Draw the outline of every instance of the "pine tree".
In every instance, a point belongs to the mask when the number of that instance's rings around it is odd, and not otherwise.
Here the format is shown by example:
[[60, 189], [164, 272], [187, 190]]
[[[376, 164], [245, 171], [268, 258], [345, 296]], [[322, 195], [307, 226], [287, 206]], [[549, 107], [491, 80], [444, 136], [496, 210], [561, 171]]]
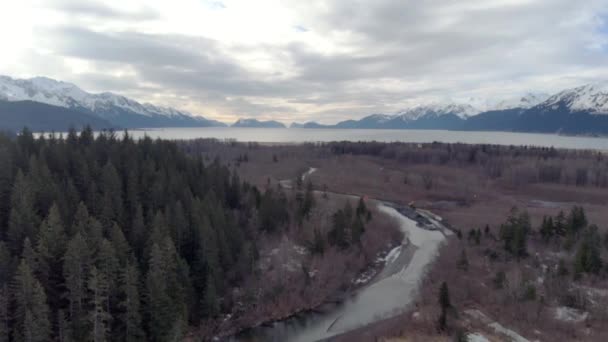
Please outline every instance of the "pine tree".
[[110, 241], [116, 253], [116, 257], [118, 258], [119, 263], [123, 265], [126, 264], [128, 258], [131, 252], [131, 249], [128, 242], [125, 237], [122, 230], [118, 225], [119, 224], [114, 223], [110, 231], [109, 235]]
[[16, 177], [12, 191], [11, 202], [11, 208], [8, 229], [8, 238], [10, 242], [9, 246], [11, 246], [14, 253], [19, 256], [23, 242], [26, 237], [33, 241], [36, 237], [36, 233], [40, 224], [40, 220], [34, 207], [34, 191], [31, 182], [19, 171]]
[[37, 272], [41, 268], [40, 266], [38, 253], [33, 248], [29, 238], [25, 238], [23, 245], [21, 257], [28, 265], [33, 272]]
[[71, 322], [70, 328], [73, 334], [73, 338], [78, 341], [83, 340], [86, 336], [87, 331], [86, 318], [86, 306], [85, 308], [87, 293], [87, 281], [92, 263], [90, 251], [84, 238], [78, 233], [69, 241], [66, 253], [64, 257], [63, 269], [63, 273], [65, 280], [65, 286], [67, 290], [66, 296], [69, 303], [69, 318]]
[[461, 255], [458, 261], [457, 267], [462, 270], [467, 271], [468, 271], [469, 264], [466, 252], [463, 248]]
[[145, 341], [145, 335], [142, 328], [141, 305], [141, 300], [139, 292], [140, 281], [138, 268], [132, 263], [128, 263], [121, 274], [120, 281], [120, 285], [121, 301], [119, 306], [122, 311], [120, 322], [122, 329], [122, 339], [127, 342]]
[[130, 244], [134, 249], [139, 260], [143, 258], [143, 251], [145, 239], [144, 240], [145, 223], [143, 211], [141, 204], [139, 204], [136, 209], [130, 231], [128, 231], [127, 237]]
[[40, 226], [38, 241], [36, 248], [38, 262], [35, 270], [49, 297], [49, 305], [54, 308], [60, 304], [61, 294], [61, 284], [63, 283], [62, 272], [62, 258], [65, 252], [67, 238], [65, 233], [65, 229], [60, 216], [59, 207], [55, 204], [53, 204], [47, 216]]
[[331, 229], [328, 234], [328, 238], [329, 244], [333, 246], [337, 246], [343, 249], [349, 247], [349, 240], [347, 234], [347, 220], [344, 212], [341, 208], [333, 215], [332, 220], [333, 225]]
[[82, 202], [80, 202], [74, 215], [71, 228], [68, 235], [73, 236], [78, 233], [82, 234], [86, 234], [88, 228], [87, 228], [90, 223], [91, 218], [87, 206]]
[[360, 244], [361, 242], [361, 238], [365, 231], [365, 226], [361, 218], [357, 216], [356, 216], [353, 223], [351, 227], [351, 242], [354, 244]]
[[561, 237], [565, 236], [567, 228], [566, 227], [566, 219], [565, 214], [564, 212], [560, 210], [560, 211], [556, 217], [554, 223], [555, 233], [556, 235]]
[[146, 279], [146, 307], [149, 337], [151, 341], [164, 341], [172, 326], [174, 317], [168, 308], [171, 308], [171, 299], [167, 291], [166, 267], [166, 261], [161, 249], [158, 244], [154, 244], [151, 248]]
[[57, 315], [57, 338], [59, 342], [73, 342], [72, 336], [73, 336], [67, 316], [64, 310], [58, 310]]
[[87, 286], [88, 286], [89, 296], [91, 300], [91, 308], [89, 314], [89, 325], [91, 328], [91, 340], [94, 342], [103, 342], [108, 340], [111, 317], [107, 304], [109, 295], [109, 288], [107, 280], [103, 274], [104, 273], [99, 272], [94, 265], [91, 270]]
[[64, 252], [66, 241], [65, 229], [60, 216], [59, 207], [55, 204], [53, 204], [47, 216], [40, 227], [38, 239], [38, 246], [43, 245], [43, 249], [50, 254], [42, 256], [49, 259], [49, 261], [55, 261], [60, 259]]
[[102, 222], [106, 228], [110, 228], [113, 221], [122, 222], [123, 212], [122, 186], [120, 178], [114, 166], [109, 160], [102, 170], [102, 184], [101, 188], [103, 192], [102, 198], [103, 206], [102, 214], [103, 218]]
[[0, 342], [8, 342], [10, 338], [10, 315], [9, 308], [10, 300], [8, 286], [4, 283], [0, 289]]
[[14, 172], [14, 162], [12, 154], [9, 152], [8, 148], [4, 146], [0, 146], [0, 164], [3, 167], [0, 167], [0, 227], [3, 231], [0, 231], [0, 237], [4, 237], [6, 233], [5, 228], [7, 228], [11, 205], [11, 194]]
[[22, 260], [17, 270], [14, 281], [13, 289], [13, 293], [15, 304], [15, 322], [13, 332], [13, 337], [16, 341], [31, 342], [44, 342], [50, 340], [50, 335], [51, 327], [49, 319], [49, 311], [44, 290], [40, 283], [36, 280], [30, 267], [25, 260]]
[[100, 277], [104, 280], [104, 286], [107, 287], [106, 292], [106, 301], [105, 306], [107, 311], [110, 312], [114, 307], [117, 301], [118, 291], [118, 283], [120, 263], [113, 245], [109, 240], [103, 239], [96, 256], [95, 257], [95, 265]]
[[445, 331], [447, 327], [447, 311], [451, 308], [451, 304], [449, 294], [448, 284], [444, 281], [440, 288], [439, 299], [439, 303], [441, 311], [440, 316], [438, 320], [438, 327], [440, 331]]

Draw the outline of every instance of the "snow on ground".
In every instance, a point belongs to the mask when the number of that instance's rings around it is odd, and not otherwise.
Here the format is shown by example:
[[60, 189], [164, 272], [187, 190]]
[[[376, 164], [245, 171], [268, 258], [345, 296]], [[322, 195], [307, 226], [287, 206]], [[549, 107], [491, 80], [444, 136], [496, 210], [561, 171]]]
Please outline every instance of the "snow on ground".
[[573, 308], [567, 307], [556, 307], [554, 316], [557, 320], [576, 323], [584, 321], [588, 316], [588, 312], [583, 312], [579, 310]]
[[474, 309], [470, 309], [463, 312], [470, 317], [477, 320], [486, 325], [497, 333], [501, 334], [507, 337], [514, 342], [530, 342], [529, 340], [520, 335], [514, 331], [507, 328], [501, 325], [500, 323], [493, 321], [481, 311]]
[[467, 341], [470, 342], [490, 342], [485, 336], [479, 333], [471, 333], [467, 335]]
[[384, 262], [387, 264], [394, 262], [394, 261], [398, 258], [402, 251], [402, 245], [401, 245], [392, 249], [384, 258]]
[[302, 173], [301, 180], [304, 181], [305, 181], [306, 177], [310, 176], [310, 175], [318, 170], [317, 168], [310, 167], [308, 171], [303, 174]]
[[290, 189], [294, 186], [292, 186], [292, 181], [290, 180], [280, 180], [279, 183], [281, 187], [286, 189]]

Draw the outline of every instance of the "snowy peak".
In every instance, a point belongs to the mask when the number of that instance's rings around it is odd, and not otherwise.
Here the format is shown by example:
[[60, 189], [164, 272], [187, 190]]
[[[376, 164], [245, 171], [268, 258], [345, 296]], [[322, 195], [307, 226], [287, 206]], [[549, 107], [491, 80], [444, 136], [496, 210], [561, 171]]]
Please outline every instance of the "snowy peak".
[[83, 109], [103, 118], [108, 118], [118, 116], [126, 112], [127, 113], [152, 117], [158, 116], [169, 117], [192, 117], [191, 113], [170, 108], [158, 107], [151, 104], [143, 104], [123, 96], [107, 92], [96, 94], [86, 92], [73, 84], [44, 77], [36, 77], [28, 79], [15, 79], [5, 76], [0, 76], [0, 98], [9, 101], [18, 101], [29, 100], [62, 107], [76, 109]]
[[608, 114], [608, 81], [597, 83], [589, 84], [575, 88], [564, 90], [550, 97], [544, 102], [538, 105], [547, 108], [555, 108], [564, 107], [568, 109], [572, 112], [576, 112], [587, 111], [592, 114]]
[[548, 99], [550, 95], [546, 93], [536, 93], [530, 92], [523, 95], [500, 101], [496, 104], [490, 107], [489, 109], [494, 110], [502, 110], [518, 108], [527, 109], [531, 108], [539, 104]]
[[450, 103], [448, 104], [440, 104], [420, 105], [397, 112], [395, 115], [405, 121], [413, 121], [428, 117], [438, 117], [446, 115], [454, 115], [462, 119], [465, 119], [480, 112], [481, 111], [468, 104], [462, 104]]

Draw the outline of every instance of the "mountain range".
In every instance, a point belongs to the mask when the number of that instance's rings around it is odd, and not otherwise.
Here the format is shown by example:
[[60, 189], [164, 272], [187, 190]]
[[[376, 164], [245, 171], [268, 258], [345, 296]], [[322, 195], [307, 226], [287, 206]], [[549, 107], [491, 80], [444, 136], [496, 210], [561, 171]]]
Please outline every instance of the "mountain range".
[[[552, 95], [541, 93], [529, 93], [509, 99], [494, 101], [473, 98], [463, 101], [450, 101], [415, 105], [393, 113], [378, 113], [369, 115], [357, 120], [346, 120], [333, 125], [326, 125], [313, 122], [291, 124], [290, 128], [383, 129], [431, 129], [534, 132], [576, 134], [608, 134], [608, 81], [567, 89]], [[227, 126], [226, 124], [172, 108], [156, 106], [148, 103], [141, 103], [123, 96], [107, 92], [96, 94], [86, 92], [73, 84], [42, 77], [26, 79], [16, 79], [0, 75], [0, 129], [13, 130], [26, 126], [33, 130], [64, 130], [71, 126], [78, 128], [88, 124], [96, 129], [115, 128], [197, 127]], [[250, 118], [237, 120], [231, 127], [272, 128], [285, 128], [284, 124], [277, 121], [262, 121]]]
[[[7, 129], [12, 126], [25, 124], [31, 127], [36, 125], [39, 129], [48, 130], [73, 126], [77, 127], [83, 124], [88, 124], [95, 128], [105, 128], [109, 126], [115, 128], [190, 127], [225, 126], [223, 123], [171, 108], [157, 106], [147, 103], [143, 104], [123, 96], [107, 92], [96, 94], [86, 92], [73, 84], [44, 77], [37, 77], [29, 79], [16, 79], [6, 76], [0, 76], [0, 100], [3, 104], [0, 108], [1, 128]], [[30, 121], [18, 120], [15, 116], [14, 112], [28, 112]], [[39, 122], [51, 119], [44, 117], [53, 115], [53, 125], [43, 125]], [[38, 102], [54, 108], [38, 106]], [[80, 119], [72, 114], [80, 113]]]
[[313, 122], [302, 124], [291, 124], [295, 128], [345, 128], [368, 129], [429, 129], [532, 132], [575, 134], [608, 134], [608, 82], [602, 82], [564, 90], [552, 95], [540, 93], [529, 93], [519, 97], [490, 104], [474, 99], [464, 103], [449, 102], [415, 106], [390, 114], [373, 114], [358, 120], [346, 120], [333, 125], [324, 125]]

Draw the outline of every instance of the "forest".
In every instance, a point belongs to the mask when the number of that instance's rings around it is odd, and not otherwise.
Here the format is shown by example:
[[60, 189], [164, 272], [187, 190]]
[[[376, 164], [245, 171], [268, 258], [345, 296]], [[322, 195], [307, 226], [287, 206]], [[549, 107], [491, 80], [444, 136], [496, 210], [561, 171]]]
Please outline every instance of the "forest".
[[290, 217], [281, 191], [267, 189], [264, 193], [245, 182], [216, 159], [210, 161], [186, 155], [175, 143], [149, 139], [133, 140], [126, 132], [120, 138], [113, 132], [100, 133], [96, 138], [90, 128], [79, 132], [72, 130], [65, 136], [52, 135], [36, 137], [25, 128], [17, 137], [0, 136], [0, 286], [0, 341], [180, 341], [192, 327], [229, 309], [232, 304], [223, 296], [251, 273], [258, 254], [256, 242], [258, 233], [279, 231]]

